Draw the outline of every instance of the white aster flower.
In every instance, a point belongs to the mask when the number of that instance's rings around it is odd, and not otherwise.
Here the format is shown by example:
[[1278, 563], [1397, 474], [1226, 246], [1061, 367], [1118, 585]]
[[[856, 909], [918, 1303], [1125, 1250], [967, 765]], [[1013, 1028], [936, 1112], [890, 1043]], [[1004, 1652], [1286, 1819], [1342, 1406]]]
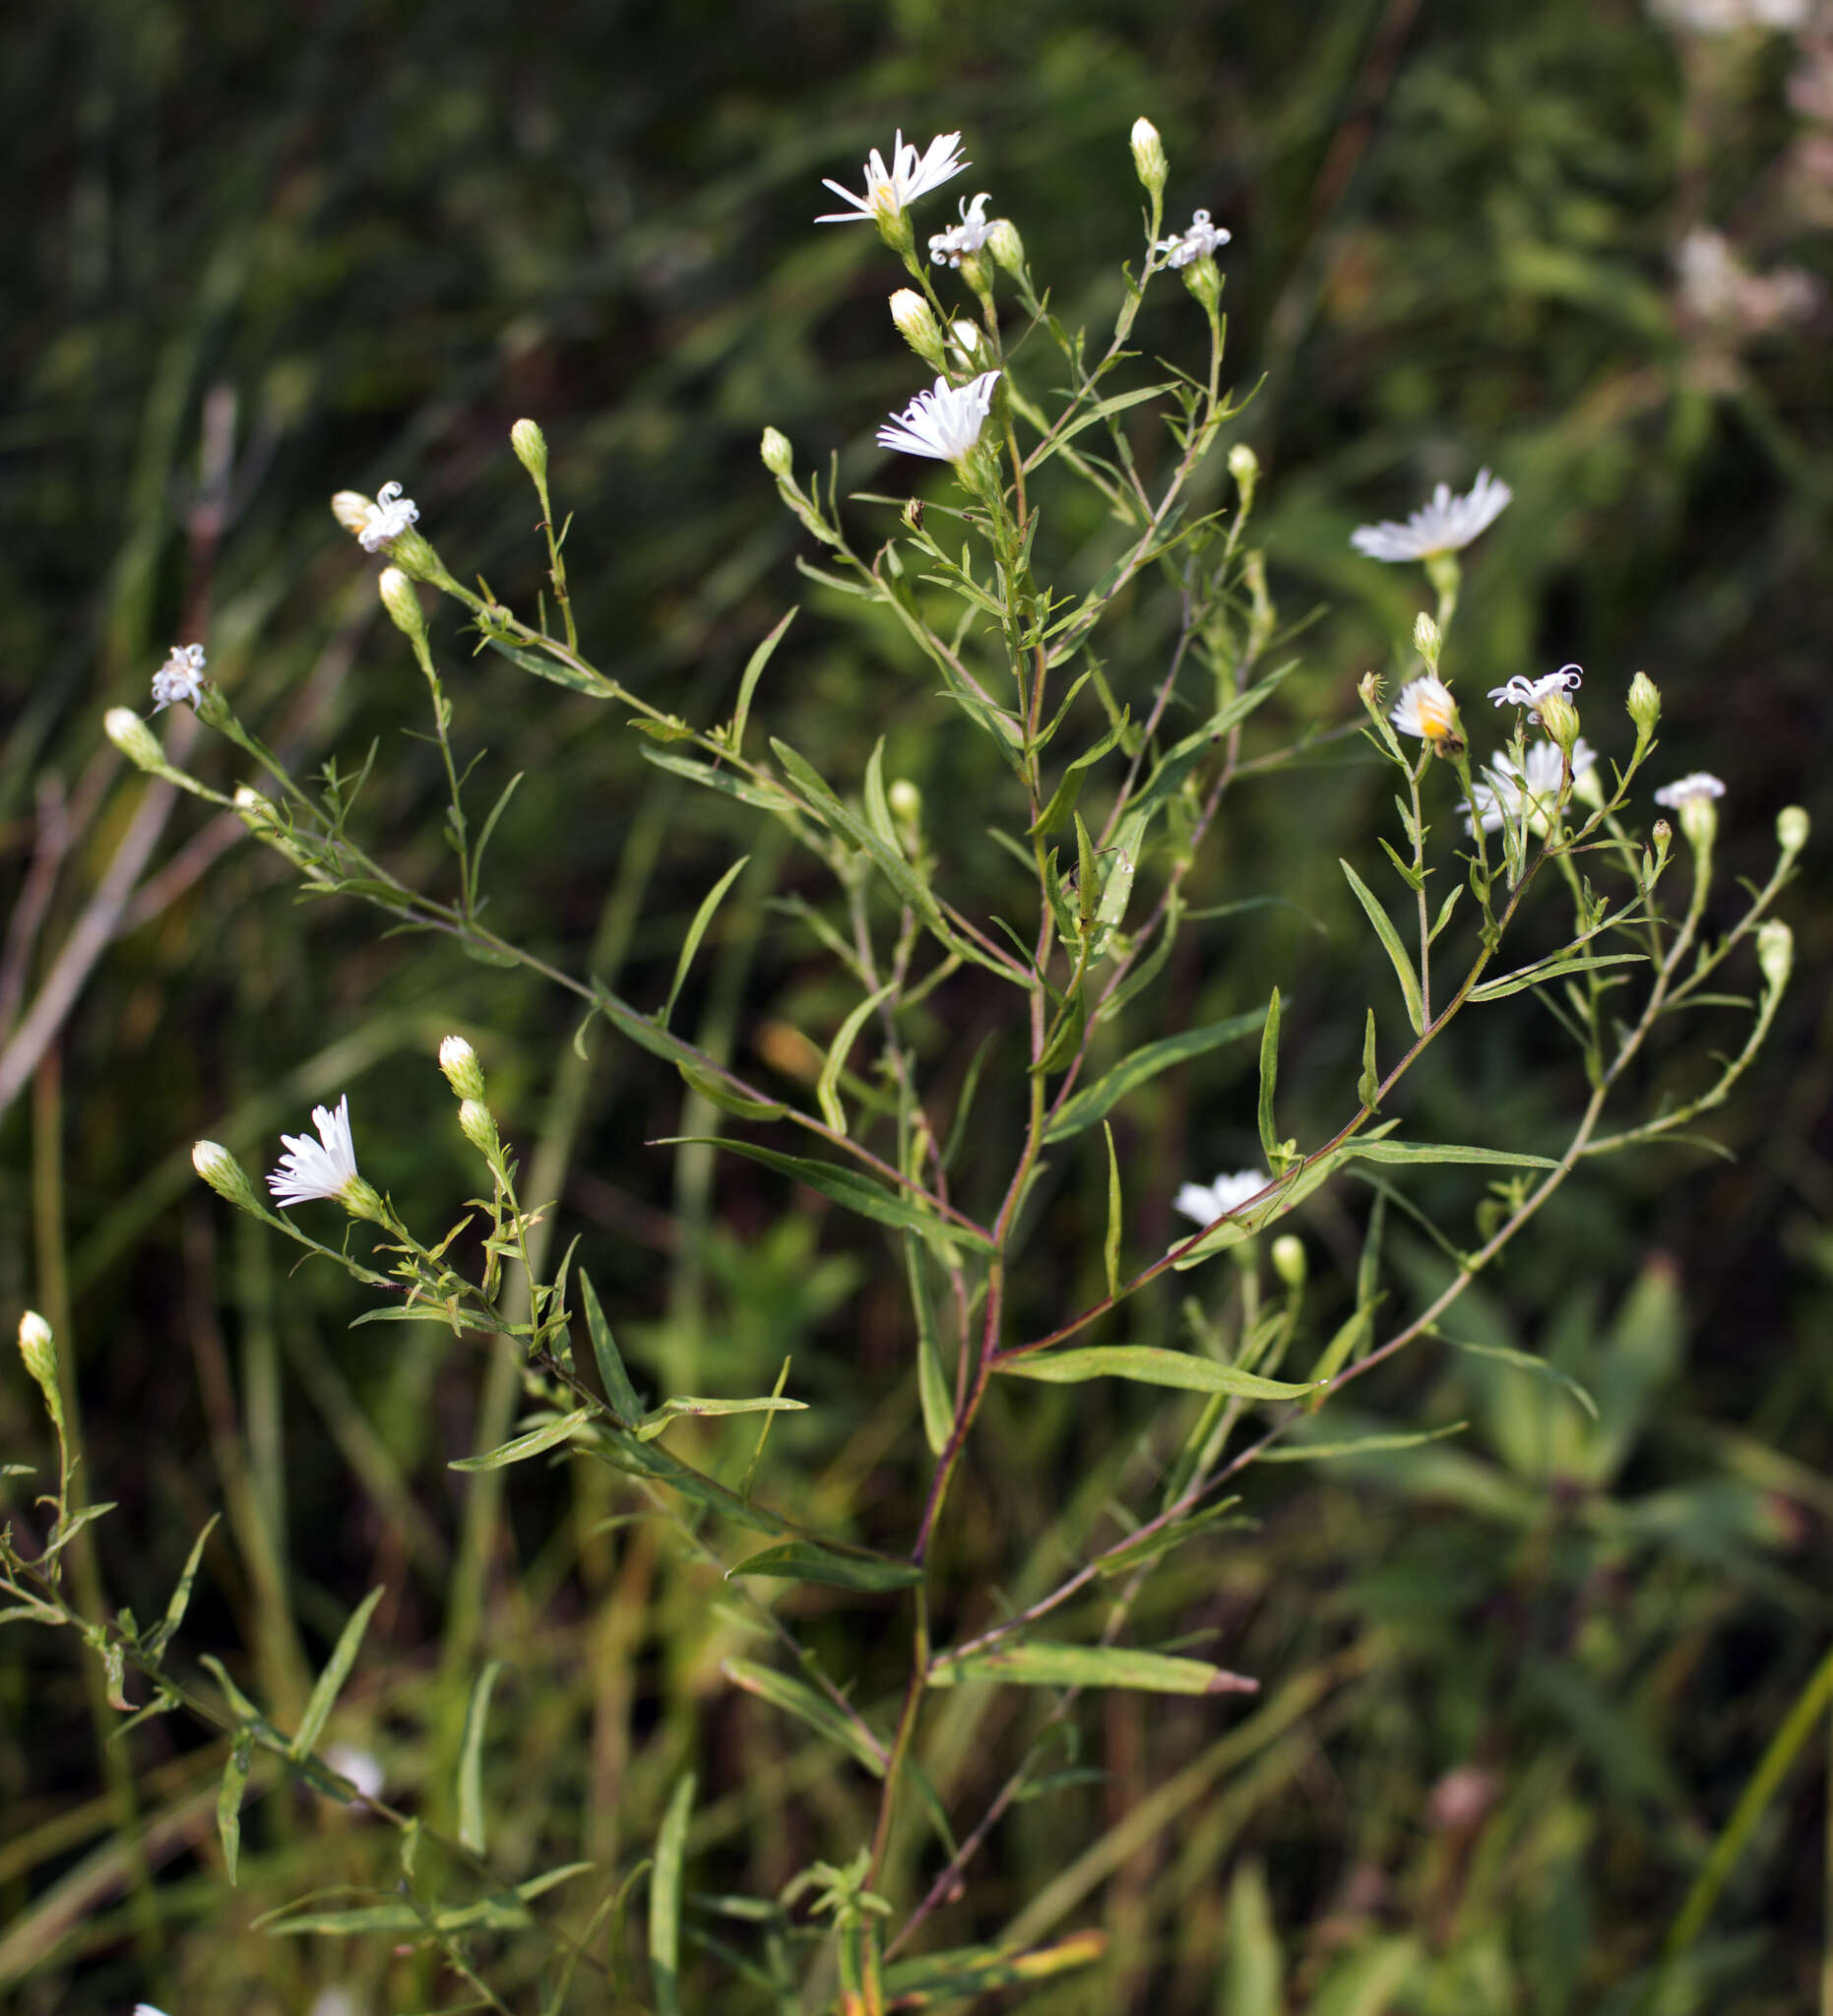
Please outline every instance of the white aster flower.
[[[1525, 778], [1511, 756], [1503, 752], [1472, 787], [1472, 799], [1460, 803], [1474, 834], [1479, 823], [1485, 831], [1498, 831], [1505, 822], [1519, 819], [1525, 802], [1534, 832], [1546, 833], [1564, 777], [1560, 747], [1549, 741], [1537, 741], [1526, 751]], [[1581, 736], [1573, 746], [1572, 767], [1574, 782], [1595, 767], [1596, 754]]]
[[163, 2012], [153, 2005], [142, 2002], [136, 2004], [132, 2016], [163, 2016]]
[[1415, 679], [1400, 691], [1389, 717], [1396, 730], [1430, 742], [1441, 754], [1462, 749], [1456, 705], [1446, 685], [1434, 674], [1425, 674]]
[[930, 392], [917, 394], [901, 414], [895, 414], [877, 430], [876, 440], [881, 447], [957, 464], [964, 462], [978, 442], [1000, 373], [996, 368], [980, 374], [965, 386], [951, 389], [944, 377], [937, 377]]
[[382, 485], [375, 500], [364, 507], [362, 524], [357, 533], [359, 542], [365, 551], [373, 553], [390, 543], [417, 521], [419, 514], [416, 503], [403, 495], [403, 485], [398, 482], [389, 482]]
[[823, 185], [853, 208], [817, 218], [815, 221], [887, 221], [897, 219], [909, 204], [971, 164], [958, 157], [960, 132], [937, 136], [920, 157], [913, 144], [906, 143], [899, 128], [889, 168], [878, 149], [873, 150], [863, 167], [864, 193], [858, 196], [831, 178], [823, 178]]
[[1505, 685], [1489, 690], [1487, 695], [1497, 707], [1511, 704], [1527, 708], [1529, 722], [1539, 725], [1540, 717], [1537, 711], [1542, 701], [1554, 694], [1570, 694], [1582, 685], [1583, 669], [1575, 663], [1567, 663], [1553, 672], [1533, 680], [1520, 675], [1513, 676]]
[[933, 263], [958, 268], [963, 257], [979, 253], [994, 225], [984, 216], [984, 207], [989, 199], [989, 192], [979, 192], [970, 202], [964, 198], [958, 205], [961, 222], [943, 232], [931, 235], [928, 242]]
[[1174, 1200], [1174, 1209], [1204, 1226], [1234, 1212], [1267, 1187], [1271, 1179], [1264, 1171], [1250, 1168], [1219, 1176], [1208, 1185], [1188, 1181], [1181, 1186]]
[[1437, 485], [1430, 501], [1402, 523], [1391, 521], [1358, 528], [1351, 536], [1351, 544], [1370, 558], [1391, 562], [1426, 559], [1467, 546], [1493, 521], [1513, 498], [1510, 486], [1482, 469], [1471, 491], [1454, 497], [1444, 482]]
[[202, 696], [202, 683], [207, 660], [201, 643], [185, 646], [173, 646], [167, 660], [152, 677], [152, 694], [156, 704], [152, 711], [156, 714], [178, 700], [187, 701], [195, 709]]
[[1681, 810], [1691, 801], [1715, 799], [1725, 794], [1726, 788], [1722, 781], [1710, 773], [1694, 772], [1655, 791], [1654, 795], [1656, 802], [1672, 809]]
[[311, 1114], [320, 1138], [281, 1136], [287, 1153], [266, 1178], [271, 1192], [283, 1208], [318, 1199], [339, 1200], [358, 1177], [346, 1094], [335, 1110], [318, 1105]]
[[1167, 255], [1167, 265], [1174, 269], [1182, 268], [1201, 256], [1212, 256], [1223, 245], [1231, 241], [1232, 234], [1227, 228], [1216, 226], [1208, 210], [1198, 208], [1187, 230], [1157, 242], [1152, 249]]

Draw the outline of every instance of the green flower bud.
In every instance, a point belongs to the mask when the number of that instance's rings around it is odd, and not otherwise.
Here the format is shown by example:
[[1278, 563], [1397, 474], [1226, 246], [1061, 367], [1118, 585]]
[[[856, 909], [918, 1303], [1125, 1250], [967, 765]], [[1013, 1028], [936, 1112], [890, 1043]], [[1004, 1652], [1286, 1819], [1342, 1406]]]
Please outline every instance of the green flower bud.
[[1272, 1244], [1270, 1256], [1275, 1273], [1289, 1289], [1298, 1290], [1306, 1279], [1307, 1261], [1303, 1243], [1297, 1236], [1288, 1233], [1277, 1237]]
[[389, 543], [389, 550], [399, 570], [415, 580], [442, 587], [451, 584], [451, 577], [428, 540], [415, 530], [411, 528], [396, 536]]
[[108, 710], [104, 716], [103, 726], [107, 737], [124, 756], [142, 770], [155, 774], [163, 773], [168, 767], [159, 741], [140, 716], [130, 708], [116, 707]]
[[1149, 120], [1142, 116], [1135, 121], [1131, 130], [1130, 143], [1136, 172], [1141, 183], [1155, 199], [1162, 195], [1169, 172], [1168, 159], [1160, 133]]
[[1010, 220], [1000, 219], [993, 222], [984, 241], [984, 249], [989, 253], [997, 267], [1015, 279], [1022, 278], [1025, 271], [1025, 253], [1021, 235]]
[[539, 425], [531, 418], [523, 417], [513, 424], [510, 435], [512, 448], [519, 461], [537, 484], [544, 483], [547, 472], [548, 454], [546, 441]]
[[1645, 739], [1653, 732], [1662, 712], [1660, 691], [1644, 671], [1637, 671], [1631, 680], [1626, 703], [1628, 713], [1641, 737]]
[[1569, 754], [1579, 737], [1580, 725], [1578, 711], [1566, 694], [1557, 692], [1545, 695], [1539, 700], [1538, 707], [1541, 723], [1551, 740]]
[[920, 293], [911, 288], [900, 288], [888, 297], [893, 324], [916, 355], [938, 372], [945, 369], [945, 347], [942, 330], [933, 312]]
[[380, 1194], [358, 1173], [347, 1178], [337, 1194], [337, 1199], [350, 1216], [385, 1226], [390, 1224], [387, 1208]]
[[194, 1144], [192, 1155], [194, 1169], [220, 1196], [236, 1207], [260, 1216], [265, 1215], [249, 1178], [234, 1156], [221, 1144], [208, 1140], [200, 1140]]
[[22, 1315], [18, 1330], [18, 1344], [22, 1358], [29, 1373], [41, 1390], [54, 1417], [61, 1415], [61, 1402], [58, 1385], [58, 1360], [54, 1336], [48, 1321], [35, 1311], [28, 1310]]
[[1778, 815], [1776, 829], [1778, 842], [1785, 856], [1792, 857], [1801, 851], [1807, 840], [1810, 828], [1809, 814], [1802, 806], [1793, 805], [1784, 808]]
[[1239, 490], [1243, 515], [1251, 511], [1259, 469], [1257, 457], [1249, 444], [1238, 442], [1230, 449], [1228, 457], [1228, 468]]
[[910, 780], [901, 778], [893, 781], [887, 791], [887, 800], [894, 817], [913, 822], [921, 818], [922, 798], [919, 788]]
[[439, 1065], [454, 1093], [462, 1101], [482, 1102], [486, 1091], [484, 1075], [474, 1047], [462, 1036], [450, 1035], [442, 1040], [438, 1054]]
[[761, 460], [769, 472], [782, 479], [791, 478], [793, 471], [793, 451], [788, 438], [774, 426], [767, 426], [763, 432], [760, 445]]
[[1793, 935], [1790, 926], [1780, 918], [1770, 918], [1760, 926], [1757, 936], [1757, 956], [1760, 969], [1770, 991], [1779, 993], [1786, 985], [1791, 972], [1793, 952]]
[[488, 1108], [478, 1100], [467, 1098], [461, 1104], [458, 1117], [461, 1130], [469, 1142], [484, 1156], [494, 1158], [500, 1151], [500, 1139], [494, 1119]]
[[1442, 639], [1438, 624], [1428, 612], [1421, 611], [1417, 616], [1412, 639], [1416, 650], [1430, 671], [1436, 672], [1442, 645]]
[[340, 490], [330, 501], [330, 508], [341, 526], [352, 535], [359, 535], [368, 525], [372, 500], [360, 493], [348, 490]]
[[423, 611], [412, 584], [400, 567], [392, 565], [383, 570], [378, 579], [379, 598], [385, 609], [398, 628], [417, 646], [425, 642], [426, 625]]

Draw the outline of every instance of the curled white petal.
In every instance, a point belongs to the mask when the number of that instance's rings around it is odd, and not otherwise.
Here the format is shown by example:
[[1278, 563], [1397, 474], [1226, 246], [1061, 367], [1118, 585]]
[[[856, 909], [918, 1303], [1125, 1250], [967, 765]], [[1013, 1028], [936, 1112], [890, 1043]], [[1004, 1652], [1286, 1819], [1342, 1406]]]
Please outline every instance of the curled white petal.
[[971, 202], [964, 198], [958, 205], [961, 222], [941, 233], [932, 234], [928, 241], [931, 258], [934, 263], [958, 268], [963, 257], [977, 253], [980, 250], [993, 226], [984, 214], [984, 208], [989, 199], [989, 192], [978, 192]]
[[863, 168], [864, 192], [857, 195], [832, 179], [823, 177], [823, 185], [853, 208], [816, 218], [816, 221], [874, 221], [897, 217], [913, 201], [971, 164], [959, 157], [960, 132], [936, 136], [920, 157], [913, 143], [906, 143], [899, 128], [889, 167], [879, 150], [873, 149]]
[[1194, 212], [1191, 224], [1186, 231], [1156, 242], [1153, 249], [1166, 255], [1166, 264], [1172, 268], [1182, 268], [1201, 256], [1212, 256], [1223, 245], [1231, 241], [1232, 234], [1228, 229], [1214, 224], [1209, 210], [1199, 209]]
[[372, 554], [391, 542], [419, 519], [416, 503], [403, 495], [403, 485], [397, 481], [382, 484], [375, 500], [364, 507], [363, 524], [356, 536], [364, 550]]
[[1514, 675], [1504, 685], [1488, 690], [1487, 696], [1497, 706], [1514, 705], [1527, 708], [1529, 721], [1539, 724], [1538, 707], [1543, 700], [1554, 694], [1569, 694], [1578, 690], [1583, 680], [1582, 668], [1575, 663], [1566, 663], [1553, 672], [1531, 680], [1521, 675]]
[[271, 1192], [283, 1207], [319, 1199], [337, 1199], [357, 1173], [348, 1111], [348, 1095], [344, 1095], [335, 1109], [317, 1106], [311, 1115], [320, 1137], [316, 1142], [305, 1136], [281, 1136], [287, 1152], [266, 1179]]
[[183, 700], [196, 707], [202, 696], [202, 682], [207, 661], [202, 644], [194, 644], [186, 646], [173, 645], [167, 660], [152, 677], [152, 691], [156, 714], [177, 701]]
[[937, 378], [931, 391], [917, 394], [901, 414], [895, 414], [877, 430], [876, 440], [881, 447], [958, 464], [970, 454], [979, 440], [1000, 372], [996, 369], [982, 372], [966, 385], [953, 389], [942, 376]]
[[1431, 499], [1404, 522], [1388, 521], [1358, 528], [1351, 536], [1351, 544], [1367, 556], [1384, 562], [1419, 560], [1465, 547], [1488, 527], [1513, 498], [1511, 487], [1483, 469], [1469, 493], [1453, 496], [1447, 484], [1438, 484]]

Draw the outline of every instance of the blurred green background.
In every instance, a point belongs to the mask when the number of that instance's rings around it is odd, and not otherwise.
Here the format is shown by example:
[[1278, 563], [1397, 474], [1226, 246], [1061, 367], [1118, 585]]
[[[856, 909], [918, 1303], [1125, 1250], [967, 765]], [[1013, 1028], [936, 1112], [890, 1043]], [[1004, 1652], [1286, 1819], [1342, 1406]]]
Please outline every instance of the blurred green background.
[[[449, 1029], [471, 1037], [634, 1362], [666, 1390], [766, 1389], [785, 1352], [813, 1404], [772, 1440], [776, 1486], [875, 1543], [907, 1538], [922, 1467], [908, 1329], [882, 1251], [804, 1193], [644, 1142], [679, 1130], [680, 1086], [616, 1045], [574, 1060], [568, 1002], [413, 939], [351, 906], [300, 904], [279, 863], [185, 800], [48, 1040], [18, 1041], [109, 863], [135, 846], [141, 783], [98, 730], [177, 641], [205, 640], [237, 712], [305, 772], [377, 746], [356, 822], [400, 873], [445, 874], [436, 754], [422, 741], [425, 695], [327, 507], [337, 489], [400, 478], [449, 563], [527, 608], [541, 579], [535, 507], [506, 440], [529, 413], [547, 429], [583, 643], [617, 677], [698, 722], [791, 599], [803, 605], [758, 702], [830, 776], [853, 777], [881, 733], [945, 836], [997, 786], [904, 646], [795, 574], [756, 441], [781, 427], [845, 487], [885, 484], [870, 430], [923, 374], [889, 328], [896, 272], [867, 231], [815, 228], [820, 177], [955, 127], [1064, 318], [1101, 327], [1139, 226], [1125, 136], [1146, 113], [1172, 160], [1173, 224], [1203, 205], [1234, 233], [1225, 258], [1232, 374], [1265, 474], [1254, 530], [1302, 663], [1267, 714], [1272, 737], [1354, 716], [1354, 679], [1395, 662], [1419, 601], [1412, 570], [1352, 554], [1356, 525], [1488, 467], [1516, 487], [1469, 568], [1454, 649], [1468, 695], [1571, 659], [1587, 667], [1583, 706], [1612, 716], [1632, 671], [1665, 697], [1660, 775], [1724, 778], [1723, 871], [1762, 879], [1775, 812], [1799, 801], [1833, 826], [1827, 225], [1833, 220], [1833, 26], [1703, 34], [1611, 4], [235, 5], [92, 0], [17, 15], [0, 32], [10, 215], [0, 381], [0, 1025], [24, 1063], [0, 1119], [0, 1289], [49, 1314], [75, 1356], [110, 1605], [160, 1610], [199, 1526], [224, 1512], [184, 1645], [221, 1656], [282, 1721], [367, 1589], [387, 1584], [339, 1730], [411, 1804], [453, 1675], [485, 1644], [513, 1667], [489, 1755], [495, 1858], [516, 1878], [575, 1855], [632, 1866], [677, 1773], [702, 1772], [689, 1880], [703, 1890], [771, 1892], [817, 1855], [845, 1857], [871, 1804], [721, 1677], [733, 1651], [760, 1657], [654, 1522], [605, 1530], [610, 1489], [527, 1469], [496, 1498], [444, 1467], [488, 1415], [484, 1358], [430, 1332], [348, 1330], [356, 1292], [232, 1220], [191, 1175], [189, 1146], [207, 1132], [263, 1167], [305, 1109], [348, 1089], [366, 1170], [423, 1230], [450, 1222], [474, 1179], [430, 1054]], [[1776, 1041], [1712, 1135], [1591, 1167], [1461, 1310], [1463, 1335], [1546, 1355], [1601, 1394], [1596, 1426], [1553, 1386], [1422, 1347], [1357, 1406], [1469, 1434], [1419, 1459], [1254, 1474], [1255, 1536], [1225, 1536], [1174, 1556], [1147, 1606], [1165, 1638], [1226, 1628], [1229, 1662], [1287, 1705], [1231, 1750], [1205, 1703], [1084, 1705], [1048, 1795], [1020, 1805], [935, 1930], [947, 1941], [1101, 1926], [1106, 1959], [1026, 2006], [1080, 2011], [1555, 2012], [1632, 2006], [1643, 1970], [1828, 1639], [1829, 920], [1818, 841], [1785, 906], [1798, 955]], [[452, 1984], [381, 1942], [272, 1939], [260, 1913], [320, 1884], [393, 1881], [392, 1850], [284, 1790], [250, 1807], [241, 1886], [224, 1888], [214, 1845], [221, 1754], [174, 1719], [100, 1757], [75, 1648], [25, 1626], [0, 1635], [0, 1995], [31, 2015], [122, 2009], [293, 2011], [445, 2006]], [[807, 931], [766, 899], [827, 900], [810, 869], [643, 763], [620, 721], [436, 632], [478, 803], [526, 772], [491, 852], [492, 922], [504, 934], [659, 1000], [685, 918], [737, 851], [756, 854], [689, 988], [690, 1030], [747, 1063], [792, 1059], [841, 1004]], [[1359, 1007], [1385, 996], [1332, 858], [1370, 850], [1389, 787], [1352, 738], [1239, 797], [1190, 888], [1199, 905], [1280, 892], [1309, 914], [1254, 908], [1186, 937], [1139, 1037], [1288, 996], [1283, 1125], [1311, 1141], [1353, 1084]], [[1828, 1991], [1825, 1744], [1809, 1744], [1742, 1856], [1671, 2005], [1798, 2012]], [[1100, 1495], [1136, 1473], [1150, 1415], [1052, 1391], [996, 1420], [1008, 1457], [961, 1488], [951, 1576], [984, 1590], [1046, 1538], [1076, 1488]], [[1408, 1084], [1409, 1126], [1434, 1137], [1555, 1145], [1583, 1080], [1549, 1019], [1462, 1024]], [[1169, 1234], [1174, 1185], [1249, 1161], [1253, 1059], [1227, 1050], [1140, 1099], [1122, 1133], [1142, 1253]], [[1064, 1162], [1034, 1279], [1040, 1314], [1099, 1279], [1102, 1171]], [[897, 1683], [882, 1610], [803, 1608], [826, 1667], [875, 1706]], [[970, 1825], [1009, 1767], [1032, 1706], [951, 1735], [950, 1809]], [[1322, 1336], [1354, 1265], [1365, 1195], [1313, 1211]], [[1142, 594], [1111, 639], [1116, 683], [1144, 690], [1166, 608]], [[43, 1462], [41, 1416], [18, 1364], [0, 1378], [0, 1452]], [[1146, 356], [1194, 364], [1198, 319], [1174, 285], [1138, 327]], [[769, 2007], [692, 1947], [686, 2005]], [[533, 2008], [532, 1964], [505, 1939], [500, 1992]], [[944, 840], [974, 905], [1001, 871]], [[1183, 1789], [1136, 1839], [1122, 1823], [1157, 1787]], [[927, 1045], [944, 1079], [980, 1011]], [[1069, 573], [1100, 527], [1059, 525]], [[235, 782], [224, 746], [199, 745], [201, 774]]]

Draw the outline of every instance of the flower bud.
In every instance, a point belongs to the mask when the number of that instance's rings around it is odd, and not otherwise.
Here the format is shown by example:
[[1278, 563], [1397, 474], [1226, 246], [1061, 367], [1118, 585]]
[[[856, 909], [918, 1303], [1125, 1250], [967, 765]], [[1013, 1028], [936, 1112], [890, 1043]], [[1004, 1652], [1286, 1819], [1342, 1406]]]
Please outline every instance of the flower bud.
[[1244, 442], [1237, 442], [1229, 451], [1228, 468], [1239, 490], [1243, 515], [1251, 511], [1259, 469], [1258, 460], [1252, 448]]
[[1288, 1233], [1277, 1237], [1272, 1244], [1270, 1256], [1275, 1273], [1288, 1288], [1296, 1291], [1302, 1287], [1306, 1277], [1307, 1265], [1306, 1254], [1302, 1241], [1296, 1235]]
[[1759, 966], [1768, 986], [1773, 992], [1779, 992], [1786, 986], [1792, 966], [1793, 936], [1790, 926], [1780, 918], [1770, 918], [1761, 925], [1757, 934], [1757, 955]]
[[451, 585], [451, 578], [430, 542], [416, 530], [409, 528], [392, 538], [388, 549], [398, 569], [413, 579], [442, 587]]
[[342, 489], [331, 498], [330, 507], [341, 526], [353, 535], [362, 533], [369, 523], [371, 500], [361, 493]]
[[944, 339], [935, 315], [920, 293], [911, 288], [900, 288], [888, 297], [893, 324], [916, 355], [938, 372], [945, 368]]
[[482, 1101], [485, 1097], [485, 1078], [475, 1051], [466, 1039], [455, 1034], [442, 1039], [438, 1054], [439, 1065], [454, 1093], [462, 1101]]
[[901, 778], [893, 781], [887, 791], [887, 800], [894, 817], [913, 822], [921, 818], [922, 798], [919, 788], [911, 780]]
[[1778, 843], [1785, 856], [1792, 857], [1805, 845], [1810, 829], [1809, 815], [1802, 806], [1793, 805], [1784, 808], [1778, 815], [1776, 826]]
[[194, 1144], [192, 1155], [194, 1169], [220, 1196], [236, 1207], [260, 1216], [265, 1215], [249, 1178], [234, 1156], [221, 1144], [208, 1140], [199, 1140]]
[[769, 472], [783, 480], [791, 477], [793, 470], [793, 451], [788, 438], [774, 426], [767, 426], [763, 432], [760, 445], [761, 460]]
[[500, 1139], [494, 1118], [487, 1107], [479, 1100], [468, 1098], [461, 1104], [458, 1117], [461, 1130], [469, 1142], [486, 1157], [493, 1157], [500, 1152]]
[[984, 242], [984, 248], [999, 268], [1013, 278], [1022, 278], [1025, 270], [1025, 252], [1021, 236], [1014, 224], [1007, 219], [999, 219], [992, 223]]
[[1442, 640], [1438, 624], [1428, 612], [1422, 611], [1417, 615], [1413, 636], [1415, 649], [1429, 669], [1436, 673], [1441, 650]]
[[143, 771], [159, 774], [168, 768], [160, 742], [140, 716], [127, 706], [108, 709], [104, 716], [103, 726], [107, 737], [122, 754]]
[[1206, 255], [1193, 258], [1177, 269], [1188, 292], [1212, 316], [1219, 307], [1223, 289], [1223, 277], [1214, 257]]
[[58, 1361], [54, 1336], [48, 1321], [35, 1311], [28, 1310], [22, 1315], [18, 1330], [18, 1344], [22, 1358], [29, 1373], [44, 1394], [54, 1416], [61, 1412], [61, 1404], [58, 1395]]
[[538, 424], [530, 418], [524, 417], [515, 421], [510, 434], [511, 445], [516, 457], [537, 484], [544, 484], [547, 472], [548, 452], [544, 436]]
[[1718, 823], [1718, 812], [1715, 799], [1710, 795], [1700, 793], [1685, 797], [1678, 807], [1682, 834], [1697, 854], [1709, 852], [1715, 843]]
[[390, 1223], [387, 1207], [379, 1192], [359, 1174], [351, 1174], [337, 1192], [337, 1200], [349, 1216], [387, 1227]]
[[384, 569], [378, 579], [379, 598], [385, 609], [398, 628], [418, 646], [424, 642], [426, 635], [425, 617], [412, 584], [400, 567], [392, 565]]
[[1578, 712], [1565, 693], [1554, 692], [1540, 698], [1537, 709], [1543, 726], [1552, 741], [1569, 754], [1579, 737], [1580, 724]]
[[1162, 195], [1169, 171], [1169, 164], [1161, 136], [1155, 126], [1141, 115], [1131, 128], [1130, 143], [1136, 172], [1141, 183], [1155, 199]]
[[1660, 691], [1644, 671], [1637, 671], [1631, 681], [1626, 701], [1627, 711], [1640, 736], [1645, 739], [1653, 733], [1661, 713]]

